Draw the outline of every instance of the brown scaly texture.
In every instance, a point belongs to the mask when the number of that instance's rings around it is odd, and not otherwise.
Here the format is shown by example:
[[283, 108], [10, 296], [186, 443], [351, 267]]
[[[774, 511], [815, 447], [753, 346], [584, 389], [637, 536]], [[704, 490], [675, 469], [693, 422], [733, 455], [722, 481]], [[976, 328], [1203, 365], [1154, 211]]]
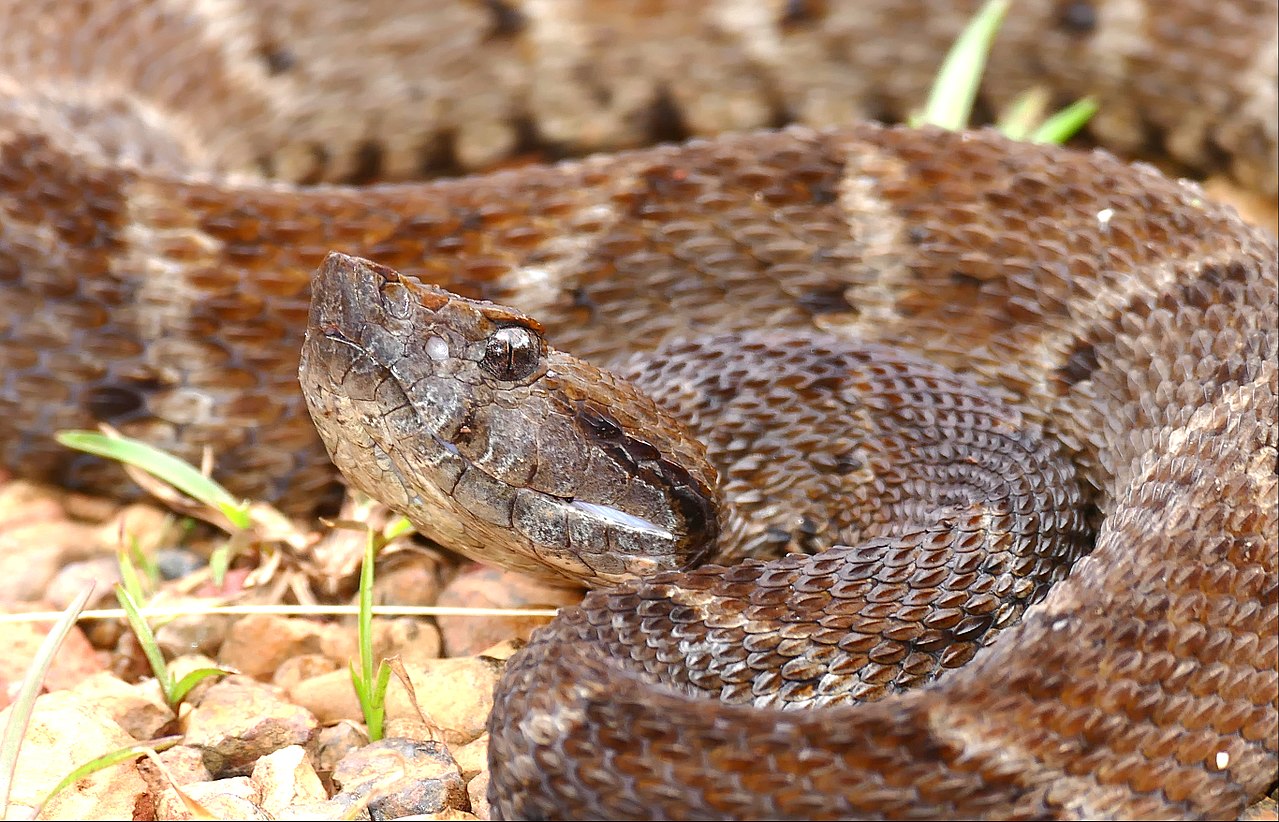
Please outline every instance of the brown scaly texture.
[[[116, 116], [94, 118], [114, 134], [126, 113], [166, 127], [166, 142], [200, 167], [261, 170], [289, 180], [403, 178], [440, 168], [478, 168], [530, 147], [553, 155], [636, 146], [653, 141], [796, 122], [825, 127], [864, 118], [901, 118], [924, 99], [941, 57], [983, 0], [589, 0], [434, 0], [344, 0], [324, 4], [308, 0], [6, 0], [0, 6], [0, 69], [27, 94], [51, 94]], [[1276, 0], [1019, 0], [1000, 33], [982, 94], [992, 111], [1036, 83], [1048, 85], [1061, 104], [1091, 93], [1101, 106], [1089, 129], [1101, 142], [1126, 152], [1158, 150], [1201, 172], [1226, 167], [1248, 186], [1274, 195], [1277, 185]]]
[[[310, 273], [330, 248], [355, 252], [466, 293], [511, 303], [576, 330], [555, 340], [581, 356], [652, 345], [672, 326], [714, 318], [724, 297], [777, 323], [804, 323], [841, 309], [842, 290], [866, 278], [842, 263], [859, 255], [832, 203], [843, 157], [829, 139], [793, 136], [743, 149], [749, 162], [734, 160], [732, 143], [688, 149], [701, 178], [663, 181], [672, 153], [425, 188], [291, 188], [256, 181], [260, 171], [293, 180], [389, 178], [490, 162], [512, 150], [578, 151], [792, 120], [819, 125], [844, 123], [858, 115], [899, 114], [922, 98], [941, 54], [977, 2], [632, 3], [382, 2], [80, 2], [0, 1], [0, 449], [0, 462], [30, 476], [86, 490], [122, 492], [119, 469], [54, 445], [50, 433], [107, 421], [195, 460], [211, 444], [232, 490], [304, 512], [331, 495], [333, 474], [304, 414], [293, 380]], [[1207, 171], [1226, 159], [1245, 183], [1264, 192], [1276, 189], [1276, 1], [1022, 1], [1006, 24], [989, 68], [986, 97], [993, 105], [1040, 81], [1069, 98], [1093, 92], [1103, 104], [1095, 135], [1125, 150], [1165, 147], [1184, 163]], [[770, 197], [755, 204], [669, 203], [678, 197], [745, 197], [764, 187]], [[707, 219], [715, 207], [732, 210], [738, 225]], [[659, 290], [673, 283], [680, 288], [666, 307]]]
[[[945, 2], [927, 22], [858, 2], [743, 4], [753, 15], [688, 4], [434, 3], [386, 22], [363, 3], [318, 10], [212, 1], [193, 4], [4, 2], [0, 22], [0, 460], [17, 471], [86, 488], [121, 490], [119, 470], [65, 455], [47, 436], [104, 418], [192, 457], [210, 443], [235, 490], [310, 506], [334, 476], [304, 413], [295, 378], [311, 272], [331, 248], [356, 252], [467, 294], [512, 304], [544, 320], [553, 342], [588, 359], [654, 345], [685, 327], [814, 326], [902, 345], [1003, 392], [1068, 449], [1105, 517], [1094, 553], [1021, 624], [933, 689], [810, 717], [788, 713], [747, 741], [744, 705], [678, 712], [680, 699], [582, 653], [537, 664], [536, 650], [512, 664], [512, 677], [548, 676], [547, 693], [583, 693], [583, 702], [545, 730], [570, 729], [556, 750], [595, 756], [581, 761], [495, 746], [511, 780], [535, 783], [566, 767], [580, 784], [601, 780], [620, 804], [639, 786], [656, 794], [619, 811], [658, 813], [666, 793], [647, 774], [699, 783], [682, 812], [749, 811], [737, 802], [802, 802], [828, 783], [861, 786], [864, 813], [916, 812], [1229, 816], [1262, 791], [1276, 769], [1275, 245], [1189, 187], [1105, 157], [1010, 145], [990, 137], [887, 131], [867, 126], [743, 136], [429, 186], [294, 189], [253, 179], [261, 169], [297, 180], [409, 175], [424, 168], [479, 165], [519, 147], [569, 151], [797, 118], [817, 125], [912, 104], [967, 6]], [[1038, 69], [1069, 96], [1096, 89], [1105, 96], [1097, 136], [1123, 148], [1162, 145], [1191, 167], [1227, 165], [1260, 191], [1275, 191], [1275, 3], [1020, 2], [994, 73], [1018, 91]], [[648, 741], [632, 748], [613, 729], [633, 729]]]
[[[647, 748], [653, 736], [641, 725], [578, 726], [584, 689], [597, 702], [623, 672], [611, 669], [567, 684], [539, 679], [563, 653], [622, 661], [690, 698], [668, 717], [673, 723], [699, 708], [690, 697], [774, 709], [820, 709], [868, 701], [914, 688], [966, 663], [1044, 594], [1092, 544], [1079, 484], [1063, 454], [1018, 412], [969, 380], [900, 350], [813, 330], [753, 330], [674, 341], [629, 362], [626, 382], [547, 346], [539, 323], [510, 310], [453, 296], [369, 262], [333, 253], [318, 272], [299, 376], [309, 408], [334, 462], [353, 485], [384, 500], [439, 543], [489, 562], [600, 587], [639, 574], [649, 577], [595, 594], [544, 632], [499, 691], [502, 700], [490, 719], [494, 806], [506, 816], [845, 815], [857, 807], [857, 792], [827, 788], [798, 802], [770, 787], [727, 803], [694, 798], [723, 781], [755, 776], [750, 751], [763, 749], [775, 716], [744, 715], [744, 749], [719, 752], [737, 761], [711, 780], [683, 784], [671, 805], [654, 804], [661, 782], [629, 784], [623, 772], [586, 776], [607, 749]], [[688, 574], [668, 572], [702, 563], [751, 560]], [[839, 749], [847, 743], [813, 739], [810, 747]]]
[[[1272, 783], [1276, 769], [1279, 519], [1276, 515], [1276, 279], [1274, 243], [1204, 201], [1195, 189], [1097, 156], [1009, 144], [996, 138], [863, 128], [840, 133], [765, 135], [618, 159], [612, 179], [634, 180], [645, 196], [616, 198], [657, 220], [658, 232], [698, 214], [716, 227], [657, 258], [642, 244], [613, 239], [596, 246], [660, 267], [689, 259], [650, 299], [696, 317], [692, 328], [754, 324], [768, 304], [773, 325], [815, 322], [851, 336], [892, 342], [965, 370], [1028, 405], [1028, 414], [1071, 451], [1104, 516], [1095, 551], [1023, 621], [963, 668], [923, 691], [803, 714], [699, 700], [687, 687], [695, 647], [733, 659], [734, 632], [786, 637], [786, 648], [757, 647], [761, 668], [786, 680], [785, 660], [824, 656], [820, 646], [838, 641], [822, 609], [841, 610], [830, 588], [841, 572], [822, 558], [719, 576], [664, 577], [593, 595], [512, 660], [491, 728], [492, 799], [511, 816], [1048, 816], [1230, 816]], [[759, 172], [772, 151], [783, 150], [790, 168], [805, 168], [795, 145], [821, 146], [845, 159], [839, 177]], [[720, 259], [753, 277], [734, 284], [746, 310], [704, 309]], [[605, 327], [647, 339], [635, 295]], [[555, 306], [586, 312], [579, 298], [545, 304], [551, 336], [574, 340]], [[782, 690], [812, 688], [812, 668], [800, 664]], [[783, 226], [761, 218], [791, 198], [795, 204]], [[772, 257], [766, 272], [795, 272], [795, 280], [759, 278], [759, 259]], [[753, 237], [750, 255], [727, 252], [736, 237]], [[826, 289], [800, 278], [826, 269], [832, 266]], [[760, 291], [800, 288], [790, 301]], [[638, 180], [620, 172], [626, 162], [638, 163]], [[381, 401], [382, 414], [398, 407], [393, 393]], [[657, 327], [673, 320], [655, 309]]]

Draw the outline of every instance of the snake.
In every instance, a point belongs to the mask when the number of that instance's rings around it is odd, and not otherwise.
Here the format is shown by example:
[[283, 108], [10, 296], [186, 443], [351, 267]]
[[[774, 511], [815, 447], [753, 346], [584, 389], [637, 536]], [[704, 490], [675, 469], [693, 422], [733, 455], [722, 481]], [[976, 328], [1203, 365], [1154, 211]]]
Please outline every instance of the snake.
[[[21, 476], [122, 497], [134, 493], [117, 468], [56, 446], [52, 433], [102, 422], [192, 459], [211, 449], [229, 488], [302, 515], [331, 503], [340, 483], [311, 413], [347, 384], [336, 353], [368, 341], [328, 315], [310, 335], [333, 346], [298, 377], [305, 329], [343, 282], [378, 277], [383, 325], [447, 306], [452, 324], [495, 333], [450, 364], [591, 374], [555, 392], [560, 447], [578, 437], [608, 458], [540, 500], [628, 555], [556, 551], [563, 529], [543, 529], [539, 564], [422, 481], [427, 462], [478, 456], [450, 440], [468, 425], [376, 443], [366, 429], [409, 406], [393, 390], [341, 425], [333, 456], [349, 474], [465, 554], [487, 549], [535, 576], [611, 577], [509, 661], [491, 722], [491, 798], [500, 817], [1233, 817], [1275, 782], [1279, 700], [1276, 473], [1276, 242], [1193, 185], [1104, 153], [1016, 143], [990, 133], [888, 128], [859, 120], [904, 116], [975, 3], [537, 3], [69, 2], [0, 3], [0, 463]], [[1172, 171], [1225, 172], [1262, 194], [1275, 192], [1275, 2], [1026, 2], [1011, 14], [981, 103], [994, 109], [1032, 82], [1101, 100], [1091, 138], [1130, 154], [1156, 153]], [[794, 446], [695, 413], [758, 392], [810, 426]], [[946, 560], [931, 544], [994, 543], [1051, 518], [1061, 541]], [[506, 385], [468, 428], [512, 423], [525, 396]], [[489, 508], [532, 487], [527, 465], [520, 483], [465, 487], [470, 504]], [[912, 492], [890, 499], [907, 531], [864, 506], [890, 476]], [[620, 465], [636, 471], [640, 509], [602, 492]], [[1036, 491], [982, 500], [971, 481]], [[395, 182], [506, 163], [511, 166], [453, 180]], [[763, 490], [790, 482], [791, 501], [771, 509]], [[838, 431], [805, 403], [844, 408]], [[978, 585], [952, 597], [945, 581], [967, 576]], [[738, 454], [726, 468], [703, 463], [720, 450]], [[418, 368], [442, 351], [422, 339]], [[547, 421], [503, 439], [512, 448]], [[895, 448], [864, 444], [875, 430]]]

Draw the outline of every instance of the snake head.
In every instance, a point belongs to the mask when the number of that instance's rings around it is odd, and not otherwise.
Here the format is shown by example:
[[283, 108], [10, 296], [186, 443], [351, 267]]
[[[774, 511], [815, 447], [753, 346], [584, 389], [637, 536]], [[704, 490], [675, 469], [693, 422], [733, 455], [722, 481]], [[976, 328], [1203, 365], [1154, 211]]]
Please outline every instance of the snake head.
[[312, 418], [336, 465], [354, 486], [407, 516], [421, 533], [458, 552], [562, 584], [562, 575], [587, 585], [611, 584], [627, 577], [695, 566], [711, 551], [718, 536], [717, 478], [701, 446], [686, 427], [629, 384], [549, 346], [538, 321], [499, 305], [466, 299], [365, 260], [331, 252], [313, 279], [311, 309], [299, 376]]

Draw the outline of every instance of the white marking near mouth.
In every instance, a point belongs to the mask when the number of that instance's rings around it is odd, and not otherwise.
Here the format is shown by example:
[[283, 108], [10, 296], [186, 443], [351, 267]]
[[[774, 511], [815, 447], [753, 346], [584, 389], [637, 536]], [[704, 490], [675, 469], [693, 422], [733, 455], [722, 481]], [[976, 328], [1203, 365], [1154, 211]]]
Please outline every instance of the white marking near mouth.
[[436, 435], [432, 434], [432, 438], [438, 446], [455, 457], [460, 457], [461, 455], [460, 451], [456, 445], [443, 439]]
[[613, 523], [637, 530], [656, 534], [672, 539], [674, 534], [647, 520], [612, 507], [578, 500], [572, 500], [570, 505], [589, 514], [599, 517]]

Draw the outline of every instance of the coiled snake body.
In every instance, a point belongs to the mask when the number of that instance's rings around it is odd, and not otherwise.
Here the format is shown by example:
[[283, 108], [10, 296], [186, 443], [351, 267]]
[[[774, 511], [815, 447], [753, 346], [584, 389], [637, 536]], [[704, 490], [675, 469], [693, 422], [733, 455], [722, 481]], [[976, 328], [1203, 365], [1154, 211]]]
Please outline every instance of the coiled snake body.
[[[953, 391], [990, 395], [993, 419], [1019, 417], [1076, 476], [1061, 475], [1066, 556], [1082, 551], [1082, 522], [1097, 526], [1091, 552], [1011, 627], [1003, 622], [1040, 593], [950, 602], [937, 569], [886, 562], [874, 574], [838, 553], [637, 582], [591, 596], [511, 661], [492, 730], [493, 798], [501, 814], [537, 816], [1231, 816], [1275, 781], [1279, 701], [1279, 515], [1276, 500], [1276, 242], [1186, 185], [1106, 156], [1010, 143], [994, 136], [850, 126], [740, 135], [450, 182], [403, 186], [294, 188], [236, 176], [278, 124], [260, 102], [324, 63], [314, 40], [282, 49], [279, 33], [230, 11], [96, 16], [93, 4], [6, 4], [4, 21], [33, 35], [5, 40], [0, 91], [0, 444], [6, 466], [85, 487], [116, 488], [118, 476], [96, 463], [67, 460], [46, 434], [102, 418], [191, 456], [210, 443], [236, 489], [305, 508], [333, 479], [294, 382], [312, 272], [331, 248], [367, 256], [468, 297], [490, 299], [538, 318], [550, 343], [594, 362], [659, 348], [678, 361], [690, 327], [727, 342], [774, 346], [815, 333], [890, 347], [962, 374]], [[1264, 116], [1216, 133], [1201, 122], [1170, 142], [1187, 163], [1227, 151], [1271, 190], [1274, 127]], [[680, 437], [622, 447], [609, 419], [586, 413], [582, 420], [652, 475], [700, 488], [697, 472], [667, 453], [697, 451]], [[121, 48], [117, 75], [75, 49], [68, 58], [40, 37], [120, 25], [149, 50]], [[581, 505], [620, 531], [697, 532], [698, 496], [680, 491], [682, 526]], [[810, 441], [802, 453], [825, 475], [877, 475], [878, 462]], [[165, 69], [178, 41], [206, 47], [222, 61], [195, 79]], [[822, 525], [786, 519], [754, 535], [774, 548], [801, 547]], [[1273, 4], [1222, 4], [1227, 22], [1262, 21], [1259, 54], [1273, 45]], [[345, 133], [353, 118], [292, 110], [287, 130]], [[234, 112], [249, 112], [251, 139], [242, 144], [196, 137]], [[386, 455], [371, 447], [351, 459], [377, 488], [395, 497]], [[697, 107], [669, 77], [671, 93], [652, 108], [696, 126]], [[1254, 95], [1227, 93], [1242, 117], [1275, 95], [1272, 73]], [[507, 333], [495, 355], [514, 370], [531, 339]], [[316, 145], [310, 170], [364, 156]], [[464, 165], [491, 132], [461, 129]], [[946, 573], [998, 580], [1001, 568], [944, 566]], [[497, 49], [521, 18], [499, 15], [489, 45]], [[769, 465], [743, 463], [740, 476], [766, 486]], [[398, 408], [394, 393], [366, 398], [382, 417]], [[299, 157], [296, 147], [263, 161], [287, 172]], [[778, 705], [793, 702], [874, 701], [790, 711]], [[805, 397], [833, 383], [795, 378], [794, 391]], [[902, 670], [926, 680], [937, 680], [898, 694]], [[787, 3], [785, 26], [818, 10]], [[171, 112], [189, 94], [208, 96], [179, 117]], [[951, 654], [932, 644], [939, 630], [960, 643]], [[834, 677], [852, 668], [863, 678], [844, 691]], [[104, 49], [115, 40], [90, 33], [79, 40]], [[379, 148], [389, 171], [404, 152]], [[563, 120], [531, 118], [543, 133]], [[313, 400], [334, 381], [306, 385]], [[870, 544], [896, 537], [868, 529]], [[510, 313], [507, 329], [533, 323]]]

